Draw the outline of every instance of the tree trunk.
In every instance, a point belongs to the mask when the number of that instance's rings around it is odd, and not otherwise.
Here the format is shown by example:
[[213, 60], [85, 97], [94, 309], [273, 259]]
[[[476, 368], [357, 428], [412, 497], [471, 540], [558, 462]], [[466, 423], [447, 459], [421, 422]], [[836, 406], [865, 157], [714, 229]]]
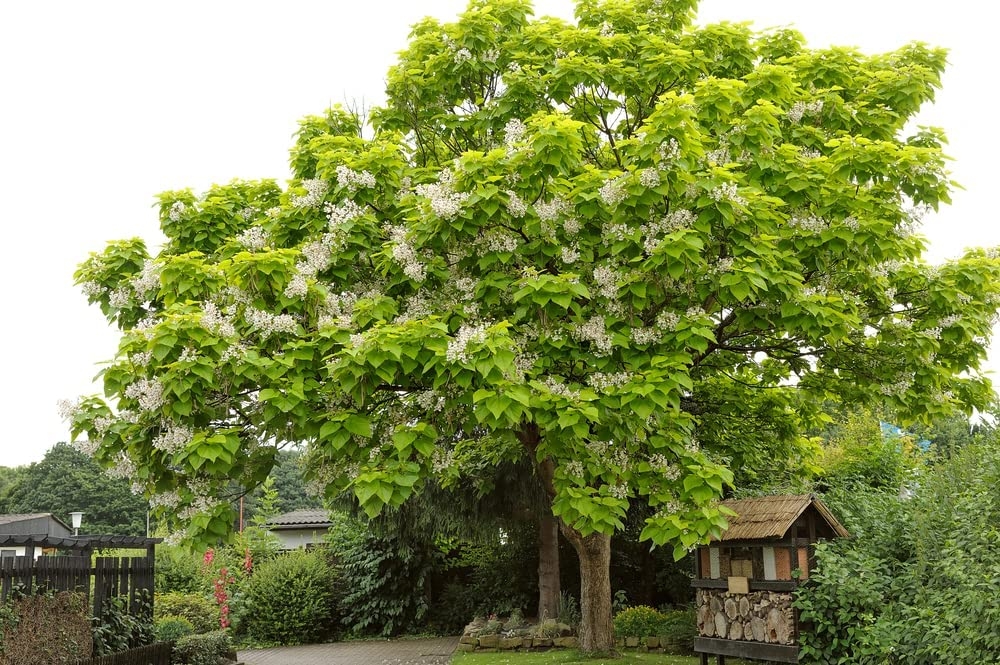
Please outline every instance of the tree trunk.
[[538, 552], [539, 556], [538, 573], [538, 585], [539, 593], [538, 612], [537, 616], [540, 621], [557, 618], [559, 613], [560, 583], [559, 552], [558, 536], [559, 526], [558, 521], [550, 512], [541, 516], [540, 521]]
[[581, 651], [588, 653], [610, 653], [614, 651], [610, 574], [610, 535], [594, 534], [584, 537], [577, 531], [562, 523], [562, 532], [572, 544], [579, 558], [581, 582], [581, 621], [579, 638]]

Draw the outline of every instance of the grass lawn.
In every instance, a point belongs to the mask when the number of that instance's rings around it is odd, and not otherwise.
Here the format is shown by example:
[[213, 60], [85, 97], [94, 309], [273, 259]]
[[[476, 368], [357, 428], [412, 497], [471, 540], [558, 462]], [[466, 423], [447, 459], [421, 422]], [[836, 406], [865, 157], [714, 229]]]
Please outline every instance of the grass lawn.
[[[698, 657], [626, 652], [615, 658], [586, 658], [576, 650], [554, 650], [549, 652], [526, 653], [503, 652], [489, 653], [458, 653], [453, 657], [452, 665], [568, 665], [572, 664], [601, 665], [698, 665], [699, 661]], [[727, 665], [752, 665], [745, 661], [727, 659]]]

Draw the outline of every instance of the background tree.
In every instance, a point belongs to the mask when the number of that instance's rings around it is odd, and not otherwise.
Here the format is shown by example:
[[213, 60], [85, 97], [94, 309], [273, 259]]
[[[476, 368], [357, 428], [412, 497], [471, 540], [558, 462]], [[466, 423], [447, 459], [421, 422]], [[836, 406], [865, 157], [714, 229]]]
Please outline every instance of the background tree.
[[143, 536], [146, 532], [146, 500], [132, 493], [127, 478], [110, 478], [96, 461], [67, 443], [57, 443], [47, 451], [42, 461], [21, 468], [3, 500], [2, 511], [14, 513], [50, 512], [69, 525], [71, 511], [81, 511], [85, 513], [80, 533]]
[[[611, 649], [610, 539], [633, 500], [652, 506], [641, 536], [682, 554], [725, 527], [715, 502], [735, 476], [728, 466], [794, 447], [824, 398], [886, 402], [903, 414], [932, 416], [986, 402], [991, 385], [979, 373], [998, 300], [1000, 266], [994, 253], [977, 250], [937, 267], [920, 262], [923, 240], [914, 233], [922, 211], [949, 200], [940, 131], [925, 128], [904, 136], [908, 121], [938, 87], [946, 53], [917, 43], [875, 57], [840, 48], [809, 50], [794, 30], [755, 33], [743, 25], [692, 26], [695, 0], [579, 1], [576, 23], [530, 18], [523, 0], [475, 0], [455, 24], [421, 21], [388, 78], [387, 104], [371, 112], [371, 131], [362, 136], [360, 118], [339, 109], [305, 120], [292, 154], [294, 179], [286, 190], [269, 181], [161, 194], [161, 224], [168, 241], [153, 259], [139, 240], [115, 242], [80, 266], [76, 280], [123, 333], [118, 354], [102, 375], [107, 399], [86, 398], [68, 412], [75, 435], [87, 433], [101, 462], [147, 486], [154, 504], [192, 538], [222, 539], [234, 521], [226, 490], [234, 477], [247, 488], [267, 477], [281, 442], [303, 442], [310, 450], [310, 475], [331, 497], [350, 490], [369, 514], [400, 506], [430, 478], [461, 474], [461, 452], [469, 447], [533, 464], [581, 567], [581, 646], [590, 652]], [[771, 423], [760, 430], [739, 426], [747, 416]]]

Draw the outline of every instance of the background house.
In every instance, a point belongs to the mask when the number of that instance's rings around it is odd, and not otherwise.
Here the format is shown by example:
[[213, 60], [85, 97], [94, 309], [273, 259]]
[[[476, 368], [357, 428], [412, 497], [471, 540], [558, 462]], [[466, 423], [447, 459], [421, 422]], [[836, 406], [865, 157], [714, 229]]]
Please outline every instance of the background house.
[[[29, 513], [27, 514], [0, 514], [0, 536], [33, 536], [40, 540], [47, 538], [65, 538], [73, 536], [73, 530], [59, 519], [50, 513]], [[26, 546], [22, 544], [0, 545], [0, 558], [5, 558], [19, 556], [25, 556]], [[35, 548], [33, 554], [36, 558], [44, 553], [43, 548]]]
[[279, 515], [269, 521], [265, 526], [268, 531], [280, 540], [282, 550], [288, 550], [300, 548], [307, 548], [322, 542], [333, 522], [330, 520], [328, 511], [321, 509], [300, 509]]

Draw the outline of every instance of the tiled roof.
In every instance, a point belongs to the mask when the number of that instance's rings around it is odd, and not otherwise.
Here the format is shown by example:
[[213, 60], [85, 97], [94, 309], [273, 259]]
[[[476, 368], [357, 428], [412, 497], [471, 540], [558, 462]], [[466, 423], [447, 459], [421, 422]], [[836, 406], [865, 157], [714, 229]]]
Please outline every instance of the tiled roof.
[[839, 522], [822, 502], [812, 494], [802, 495], [781, 495], [724, 501], [720, 504], [738, 513], [736, 517], [728, 517], [729, 527], [721, 537], [721, 541], [782, 538], [796, 521], [812, 505], [838, 536], [849, 537], [849, 533]]
[[315, 527], [326, 528], [332, 525], [328, 512], [324, 509], [302, 509], [279, 515], [269, 521], [268, 528], [275, 529], [283, 529], [306, 527]]

